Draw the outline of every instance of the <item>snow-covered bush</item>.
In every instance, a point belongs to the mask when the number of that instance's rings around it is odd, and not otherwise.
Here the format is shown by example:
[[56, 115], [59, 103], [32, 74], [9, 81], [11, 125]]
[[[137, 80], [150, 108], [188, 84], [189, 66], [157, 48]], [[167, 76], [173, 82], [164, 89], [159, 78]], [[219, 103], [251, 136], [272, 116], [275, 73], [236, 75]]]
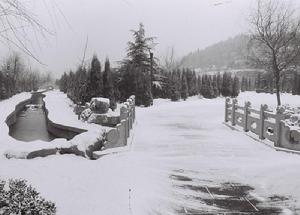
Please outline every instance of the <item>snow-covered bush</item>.
[[84, 121], [87, 121], [90, 116], [91, 116], [92, 112], [92, 110], [88, 108], [89, 109], [85, 109], [84, 112], [83, 110], [80, 116], [80, 119]]
[[56, 208], [54, 203], [47, 201], [43, 198], [40, 195], [31, 185], [27, 185], [26, 181], [21, 179], [17, 179], [15, 180], [11, 180], [7, 183], [4, 181], [0, 181], [0, 214], [8, 215], [11, 214], [16, 214], [25, 215], [30, 214], [37, 215], [41, 214], [46, 215], [51, 215], [56, 213]]

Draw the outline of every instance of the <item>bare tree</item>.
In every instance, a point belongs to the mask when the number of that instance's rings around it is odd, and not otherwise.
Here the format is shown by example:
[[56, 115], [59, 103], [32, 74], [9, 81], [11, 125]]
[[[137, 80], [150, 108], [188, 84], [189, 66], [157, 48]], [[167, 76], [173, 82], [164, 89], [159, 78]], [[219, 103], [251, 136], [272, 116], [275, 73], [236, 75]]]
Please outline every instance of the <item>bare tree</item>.
[[174, 47], [169, 47], [167, 50], [166, 54], [163, 58], [163, 64], [162, 66], [165, 70], [169, 71], [173, 71], [174, 69], [178, 69], [182, 64], [176, 57], [175, 55], [175, 51]]
[[[0, 0], [0, 41], [1, 43], [10, 47], [12, 46], [29, 56], [41, 64], [43, 64], [39, 58], [34, 54], [33, 41], [34, 39], [35, 45], [39, 43], [39, 38], [45, 39], [48, 35], [53, 35], [55, 34], [42, 24], [38, 16], [30, 9], [29, 5], [34, 2], [29, 1], [15, 0]], [[55, 18], [56, 14], [55, 11], [58, 11], [60, 15], [64, 17], [65, 21], [67, 21], [64, 15], [57, 5], [56, 0], [43, 0], [41, 4], [44, 4], [50, 18], [50, 19]]]
[[280, 91], [280, 82], [283, 74], [294, 66], [300, 55], [300, 21], [294, 9], [285, 1], [273, 0], [258, 0], [256, 10], [254, 10], [250, 17], [250, 23], [252, 27], [249, 48], [250, 46], [250, 59], [260, 67], [273, 74], [276, 89], [277, 105], [281, 106]]

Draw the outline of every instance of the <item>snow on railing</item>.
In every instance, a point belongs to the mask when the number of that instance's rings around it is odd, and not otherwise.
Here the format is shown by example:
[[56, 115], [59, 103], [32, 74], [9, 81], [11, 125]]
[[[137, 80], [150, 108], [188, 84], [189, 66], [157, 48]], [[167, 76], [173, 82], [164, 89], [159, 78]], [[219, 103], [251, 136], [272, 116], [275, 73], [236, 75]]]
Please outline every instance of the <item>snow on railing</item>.
[[291, 126], [290, 121], [292, 113], [288, 111], [285, 107], [281, 107], [277, 108], [275, 112], [269, 110], [268, 105], [261, 105], [260, 110], [257, 110], [251, 107], [251, 103], [246, 101], [243, 107], [239, 105], [236, 99], [231, 99], [227, 98], [225, 101], [225, 122], [233, 126], [237, 126], [242, 127], [245, 132], [251, 132], [257, 135], [262, 140], [267, 139], [273, 142], [276, 149], [287, 149], [291, 150], [300, 151], [300, 127]]

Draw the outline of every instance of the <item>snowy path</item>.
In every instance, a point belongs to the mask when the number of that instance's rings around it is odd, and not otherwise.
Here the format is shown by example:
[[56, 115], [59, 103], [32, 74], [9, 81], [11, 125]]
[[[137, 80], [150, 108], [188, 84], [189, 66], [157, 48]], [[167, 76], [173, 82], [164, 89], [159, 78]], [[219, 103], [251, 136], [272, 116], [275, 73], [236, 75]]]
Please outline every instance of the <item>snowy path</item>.
[[[248, 195], [254, 200], [247, 203], [244, 209], [233, 205], [227, 209], [244, 212], [271, 213], [271, 208], [267, 211], [272, 205], [281, 206], [286, 212], [288, 208], [294, 211], [295, 207], [300, 208], [299, 202], [300, 192], [298, 181], [300, 174], [297, 170], [300, 168], [300, 156], [278, 152], [264, 145], [253, 140], [241, 132], [233, 131], [222, 124], [224, 113], [224, 99], [210, 100], [201, 100], [193, 98], [189, 101], [176, 103], [161, 102], [149, 109], [138, 109], [138, 125], [134, 145], [134, 151], [147, 154], [152, 160], [149, 165], [153, 168], [169, 177], [169, 197], [161, 196], [161, 203], [168, 204], [172, 215], [175, 211], [182, 214], [202, 211], [214, 211], [215, 209], [212, 205], [221, 207], [227, 204], [235, 204], [234, 200], [226, 202], [208, 201], [215, 198], [213, 191], [221, 198], [225, 195], [231, 196], [232, 191], [241, 189], [240, 194], [232, 197], [239, 198], [244, 198], [246, 194], [242, 192], [246, 190], [252, 195]], [[272, 104], [274, 96], [258, 95], [266, 97], [263, 100]], [[158, 214], [166, 214], [166, 207], [162, 210], [158, 209]], [[262, 201], [257, 211], [255, 205], [257, 200]], [[219, 191], [228, 189], [228, 185], [234, 187], [225, 193]], [[249, 199], [243, 199], [242, 202], [246, 203]]]
[[[215, 210], [223, 204], [229, 204], [237, 210], [255, 210], [251, 205], [257, 206], [260, 211], [262, 207], [254, 202], [252, 196], [269, 207], [273, 204], [294, 211], [300, 209], [300, 188], [299, 184], [300, 172], [300, 156], [277, 151], [253, 140], [241, 132], [233, 131], [222, 124], [224, 116], [224, 99], [208, 100], [193, 98], [185, 102], [174, 103], [163, 100], [156, 100], [154, 106], [149, 108], [137, 108], [137, 121], [132, 151], [118, 154], [109, 155], [94, 161], [70, 155], [22, 160], [0, 158], [0, 178], [23, 178], [29, 181], [46, 198], [56, 203], [59, 215], [100, 214], [108, 215], [177, 214], [190, 214]], [[274, 96], [242, 94], [241, 99], [253, 99], [258, 105], [262, 101], [270, 104], [275, 101]], [[300, 101], [298, 97], [287, 96], [284, 102], [295, 103]], [[229, 194], [234, 197], [229, 202], [223, 201], [221, 197]], [[238, 209], [236, 203], [239, 198], [246, 208]], [[247, 192], [253, 194], [248, 197]]]

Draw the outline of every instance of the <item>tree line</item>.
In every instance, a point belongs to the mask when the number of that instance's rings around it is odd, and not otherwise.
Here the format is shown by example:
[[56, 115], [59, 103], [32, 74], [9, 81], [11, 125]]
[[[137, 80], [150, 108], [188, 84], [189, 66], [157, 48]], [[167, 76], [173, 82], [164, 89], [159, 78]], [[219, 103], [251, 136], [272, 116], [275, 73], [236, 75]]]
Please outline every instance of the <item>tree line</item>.
[[101, 64], [99, 60], [95, 54], [90, 63], [89, 69], [85, 66], [79, 66], [75, 72], [71, 71], [63, 74], [59, 81], [59, 87], [62, 92], [66, 93], [71, 100], [78, 104], [84, 104], [89, 101], [94, 97], [104, 97], [110, 99], [110, 108], [115, 109], [118, 96], [118, 92], [114, 84], [115, 80], [111, 71], [110, 62], [108, 57], [105, 62], [104, 71], [101, 70]]
[[164, 98], [168, 98], [174, 101], [181, 99], [186, 100], [190, 96], [200, 95], [206, 98], [212, 99], [220, 96], [231, 97], [238, 97], [240, 90], [240, 82], [238, 77], [234, 76], [230, 73], [226, 72], [221, 75], [220, 73], [213, 75], [206, 75], [208, 74], [200, 75], [196, 75], [195, 71], [188, 69], [178, 69], [171, 72], [166, 72], [166, 81], [159, 86], [161, 90], [161, 94], [156, 95], [156, 97]]
[[41, 74], [38, 70], [33, 71], [24, 64], [20, 55], [16, 53], [6, 58], [1, 66], [0, 71], [0, 100], [6, 99], [18, 93], [23, 92], [28, 92], [36, 90], [42, 85], [48, 82], [51, 82], [52, 78], [50, 73]]
[[124, 101], [131, 95], [136, 95], [136, 105], [140, 105], [149, 106], [153, 104], [153, 98], [168, 98], [174, 101], [181, 99], [185, 100], [190, 96], [201, 95], [206, 98], [215, 98], [221, 95], [224, 96], [237, 97], [240, 91], [240, 86], [239, 79], [228, 73], [213, 75], [196, 75], [195, 71], [188, 69], [175, 69], [169, 70], [158, 65], [157, 61], [152, 52], [153, 37], [146, 37], [143, 24], [140, 24], [138, 30], [133, 30], [133, 41], [129, 41], [126, 55], [118, 69], [111, 69], [109, 59], [106, 59], [104, 69], [102, 72], [100, 61], [95, 54], [88, 66], [83, 65], [77, 68], [75, 72], [64, 73], [58, 82], [61, 91], [68, 94], [68, 97], [78, 104], [85, 104], [85, 102], [89, 102], [92, 97], [105, 97], [110, 99], [112, 109], [116, 108], [116, 102], [120, 101]]

